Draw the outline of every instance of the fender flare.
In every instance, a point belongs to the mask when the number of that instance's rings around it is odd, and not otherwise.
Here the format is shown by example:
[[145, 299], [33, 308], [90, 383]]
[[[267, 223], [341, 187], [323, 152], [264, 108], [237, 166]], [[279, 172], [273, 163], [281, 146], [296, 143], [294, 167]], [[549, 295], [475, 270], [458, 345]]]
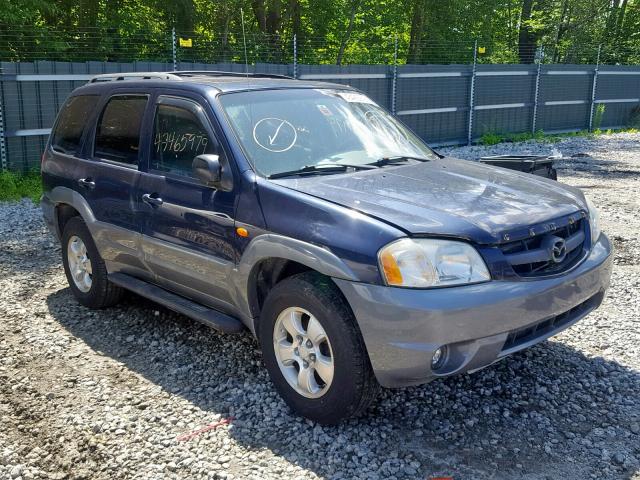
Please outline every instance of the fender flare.
[[264, 260], [272, 258], [297, 262], [327, 276], [347, 280], [358, 281], [357, 277], [348, 265], [341, 259], [328, 249], [324, 247], [277, 234], [263, 234], [253, 239], [243, 253], [234, 272], [234, 286], [236, 293], [237, 305], [240, 305], [244, 315], [248, 318], [256, 318], [256, 313], [250, 293], [255, 267]]
[[[54, 217], [56, 229], [59, 229], [59, 223], [58, 212], [56, 207], [60, 204], [65, 204], [69, 205], [78, 211], [80, 215], [91, 231], [92, 226], [96, 221], [95, 217], [86, 199], [76, 191], [70, 188], [62, 186], [56, 186], [51, 191], [46, 194], [49, 201], [54, 205]], [[60, 236], [63, 232], [59, 232]]]

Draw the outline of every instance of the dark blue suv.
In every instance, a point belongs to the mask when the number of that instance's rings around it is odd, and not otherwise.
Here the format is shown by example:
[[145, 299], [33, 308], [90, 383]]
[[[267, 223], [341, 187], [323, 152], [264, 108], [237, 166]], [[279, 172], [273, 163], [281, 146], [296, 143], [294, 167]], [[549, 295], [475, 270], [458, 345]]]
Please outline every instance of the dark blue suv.
[[598, 213], [578, 189], [522, 173], [440, 156], [368, 97], [350, 87], [263, 75], [247, 76], [216, 72], [161, 73], [101, 75], [72, 93], [59, 114], [42, 159], [44, 218], [62, 243], [64, 268], [73, 294], [84, 306], [100, 308], [115, 304], [126, 288], [227, 333], [247, 328], [259, 338], [266, 365], [277, 390], [294, 410], [321, 423], [333, 423], [366, 410], [380, 388], [420, 384], [444, 376], [478, 370], [512, 353], [546, 339], [584, 317], [601, 303], [611, 275], [611, 245], [598, 226]]

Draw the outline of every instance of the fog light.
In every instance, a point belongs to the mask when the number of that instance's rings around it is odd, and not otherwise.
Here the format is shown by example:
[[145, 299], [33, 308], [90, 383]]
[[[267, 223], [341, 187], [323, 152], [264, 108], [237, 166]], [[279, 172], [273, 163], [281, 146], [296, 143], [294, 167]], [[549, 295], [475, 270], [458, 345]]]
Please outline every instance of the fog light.
[[431, 362], [431, 367], [433, 371], [439, 368], [444, 364], [446, 357], [446, 346], [442, 346], [436, 350], [433, 354]]

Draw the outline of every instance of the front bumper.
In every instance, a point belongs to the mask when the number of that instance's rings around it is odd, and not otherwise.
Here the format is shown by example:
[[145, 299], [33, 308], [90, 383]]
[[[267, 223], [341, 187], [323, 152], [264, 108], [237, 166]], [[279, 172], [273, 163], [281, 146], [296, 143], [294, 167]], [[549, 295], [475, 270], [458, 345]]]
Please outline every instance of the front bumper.
[[[552, 278], [512, 281], [493, 281], [481, 284], [447, 288], [418, 290], [388, 287], [334, 279], [350, 304], [361, 330], [375, 374], [380, 384], [386, 387], [398, 387], [425, 383], [439, 377], [477, 370], [487, 366], [505, 356], [540, 342], [575, 323], [599, 306], [609, 285], [612, 266], [611, 254], [612, 250], [609, 239], [603, 234], [584, 261], [575, 269], [563, 276]], [[431, 369], [431, 358], [437, 348], [447, 345], [447, 358], [435, 371]]]

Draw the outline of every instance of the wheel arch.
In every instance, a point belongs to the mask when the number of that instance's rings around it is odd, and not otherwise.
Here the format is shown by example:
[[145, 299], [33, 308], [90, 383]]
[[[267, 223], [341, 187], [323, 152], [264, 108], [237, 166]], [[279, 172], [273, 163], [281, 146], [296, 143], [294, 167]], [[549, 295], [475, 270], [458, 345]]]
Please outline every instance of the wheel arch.
[[95, 222], [95, 217], [88, 203], [84, 197], [74, 190], [67, 187], [58, 186], [52, 189], [47, 195], [50, 202], [54, 205], [55, 225], [58, 230], [58, 235], [61, 239], [66, 222], [71, 218], [79, 215], [88, 226]]
[[254, 334], [258, 329], [258, 321], [263, 301], [271, 288], [284, 279], [301, 272], [308, 271], [314, 271], [325, 276], [357, 281], [356, 276], [346, 263], [327, 248], [283, 236], [271, 234], [265, 234], [253, 239], [243, 254], [238, 267], [238, 288], [244, 298], [248, 316], [253, 318]]

